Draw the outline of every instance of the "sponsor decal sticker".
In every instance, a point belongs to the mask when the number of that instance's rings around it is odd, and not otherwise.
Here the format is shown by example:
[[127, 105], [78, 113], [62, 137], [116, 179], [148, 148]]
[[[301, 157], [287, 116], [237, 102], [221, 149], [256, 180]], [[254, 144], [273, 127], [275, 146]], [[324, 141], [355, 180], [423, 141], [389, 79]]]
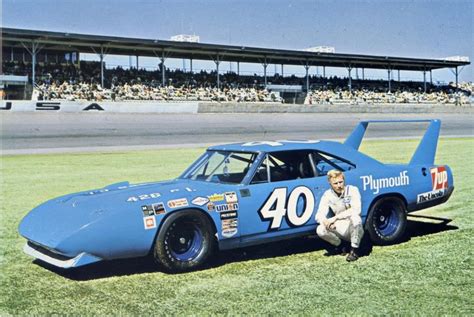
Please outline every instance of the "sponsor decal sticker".
[[238, 216], [238, 212], [236, 211], [233, 211], [229, 212], [224, 212], [220, 213], [220, 219], [222, 220], [232, 218], [237, 218]]
[[236, 203], [238, 202], [238, 198], [236, 192], [227, 192], [223, 195], [225, 196], [225, 201], [228, 203]]
[[149, 216], [162, 214], [166, 212], [164, 204], [161, 201], [160, 203], [156, 203], [151, 205], [143, 205], [142, 208], [141, 206], [144, 217]]
[[434, 191], [442, 189], [447, 189], [448, 187], [448, 177], [447, 173], [446, 168], [445, 166], [439, 166], [441, 167], [431, 168], [430, 170], [432, 182], [432, 190]]
[[215, 209], [217, 212], [221, 212], [234, 211], [239, 209], [239, 207], [238, 203], [233, 203], [229, 204], [225, 204], [215, 205]]
[[227, 219], [222, 221], [222, 228], [223, 230], [228, 229], [236, 229], [238, 224], [238, 222], [237, 218], [232, 218], [234, 219]]
[[213, 211], [215, 210], [215, 206], [214, 203], [210, 202], [207, 204], [207, 207], [208, 211]]
[[147, 230], [151, 229], [156, 228], [156, 224], [155, 217], [153, 216], [143, 217], [144, 225], [145, 230]]
[[154, 211], [152, 207], [153, 206], [143, 205], [145, 206], [141, 206], [144, 218], [145, 217], [154, 215]]
[[447, 190], [445, 189], [437, 189], [439, 190], [435, 190], [417, 195], [417, 204], [425, 203], [426, 202], [439, 198], [443, 197], [447, 192]]
[[184, 207], [188, 206], [188, 202], [186, 198], [178, 198], [180, 199], [171, 200], [167, 202], [168, 207], [173, 208]]
[[155, 215], [157, 215], [165, 213], [166, 211], [164, 204], [165, 203], [159, 202], [161, 203], [156, 203], [152, 205], [152, 207], [155, 213]]
[[209, 201], [209, 199], [204, 197], [197, 197], [192, 200], [192, 203], [198, 206], [202, 206], [208, 203]]
[[238, 230], [239, 229], [233, 228], [231, 229], [223, 229], [222, 232], [222, 236], [226, 238], [229, 238], [237, 234]]
[[208, 196], [208, 198], [211, 202], [215, 202], [224, 200], [224, 194], [215, 194], [217, 193], [214, 194], [210, 196]]
[[402, 171], [399, 175], [394, 177], [380, 178], [375, 178], [371, 175], [360, 176], [363, 184], [363, 191], [370, 190], [375, 194], [379, 194], [380, 190], [386, 188], [390, 188], [402, 186], [406, 186], [410, 184], [410, 177], [407, 175], [408, 171]]
[[221, 233], [223, 237], [228, 238], [232, 237], [238, 233], [238, 219], [235, 217], [234, 217], [226, 219], [222, 219], [221, 224]]

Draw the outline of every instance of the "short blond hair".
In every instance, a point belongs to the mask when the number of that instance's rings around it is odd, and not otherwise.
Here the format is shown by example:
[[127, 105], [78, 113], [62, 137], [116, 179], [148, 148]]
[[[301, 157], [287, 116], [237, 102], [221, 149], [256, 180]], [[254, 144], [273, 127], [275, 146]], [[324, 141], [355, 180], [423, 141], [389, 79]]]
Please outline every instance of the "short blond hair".
[[334, 169], [333, 169], [329, 171], [328, 171], [327, 175], [328, 181], [329, 181], [334, 178], [336, 178], [342, 175], [343, 179], [345, 179], [344, 173], [342, 171]]

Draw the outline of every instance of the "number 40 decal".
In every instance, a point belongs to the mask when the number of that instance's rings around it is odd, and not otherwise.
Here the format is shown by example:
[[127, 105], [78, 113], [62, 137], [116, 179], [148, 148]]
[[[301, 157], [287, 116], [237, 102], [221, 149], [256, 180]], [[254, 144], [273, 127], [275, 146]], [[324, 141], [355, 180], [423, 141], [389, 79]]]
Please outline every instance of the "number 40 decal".
[[[315, 199], [311, 190], [304, 186], [300, 186], [293, 189], [289, 196], [287, 202], [287, 188], [276, 188], [272, 193], [264, 204], [260, 209], [259, 212], [262, 218], [266, 220], [271, 220], [270, 229], [278, 229], [281, 225], [282, 219], [286, 216], [289, 224], [295, 226], [300, 226], [306, 223], [312, 216], [315, 204]], [[305, 203], [305, 207], [301, 215], [298, 215], [297, 210], [297, 206], [300, 196], [303, 196]]]

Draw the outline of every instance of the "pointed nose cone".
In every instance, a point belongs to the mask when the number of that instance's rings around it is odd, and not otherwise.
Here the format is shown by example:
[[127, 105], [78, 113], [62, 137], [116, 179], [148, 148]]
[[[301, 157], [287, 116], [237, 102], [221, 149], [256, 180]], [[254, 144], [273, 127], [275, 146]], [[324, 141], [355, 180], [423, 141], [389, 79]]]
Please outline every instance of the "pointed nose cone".
[[75, 234], [85, 229], [92, 224], [107, 215], [110, 211], [103, 206], [96, 204], [93, 199], [92, 201], [80, 196], [69, 195], [61, 198], [51, 200], [35, 208], [26, 215], [20, 223], [19, 228], [19, 233], [27, 239], [48, 247], [56, 249], [65, 240]]

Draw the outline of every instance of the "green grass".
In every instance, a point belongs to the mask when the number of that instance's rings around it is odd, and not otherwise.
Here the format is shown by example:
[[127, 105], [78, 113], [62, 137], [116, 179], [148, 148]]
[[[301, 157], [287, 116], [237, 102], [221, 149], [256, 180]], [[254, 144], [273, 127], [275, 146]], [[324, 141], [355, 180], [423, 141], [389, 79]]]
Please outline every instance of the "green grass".
[[[169, 275], [155, 270], [147, 259], [137, 259], [98, 265], [75, 275], [59, 274], [35, 263], [21, 251], [24, 241], [17, 233], [18, 223], [29, 210], [49, 198], [72, 192], [100, 187], [119, 181], [143, 182], [173, 178], [201, 153], [203, 149], [192, 149], [90, 154], [4, 156], [1, 163], [0, 290], [0, 315], [88, 314], [93, 315], [183, 314], [187, 315], [220, 314], [266, 314], [270, 315], [361, 314], [470, 315], [474, 314], [473, 270], [472, 252], [474, 229], [472, 212], [474, 191], [471, 182], [474, 178], [473, 163], [474, 139], [443, 139], [439, 143], [437, 162], [450, 165], [455, 176], [455, 192], [446, 204], [416, 213], [417, 214], [453, 219], [449, 226], [416, 221], [411, 223], [413, 237], [408, 242], [386, 247], [374, 247], [371, 254], [354, 263], [347, 263], [343, 257], [325, 257], [316, 239], [303, 239], [218, 254], [211, 267], [200, 271], [176, 275]], [[373, 141], [364, 143], [363, 150], [386, 161], [401, 162], [416, 144], [412, 141]]]

